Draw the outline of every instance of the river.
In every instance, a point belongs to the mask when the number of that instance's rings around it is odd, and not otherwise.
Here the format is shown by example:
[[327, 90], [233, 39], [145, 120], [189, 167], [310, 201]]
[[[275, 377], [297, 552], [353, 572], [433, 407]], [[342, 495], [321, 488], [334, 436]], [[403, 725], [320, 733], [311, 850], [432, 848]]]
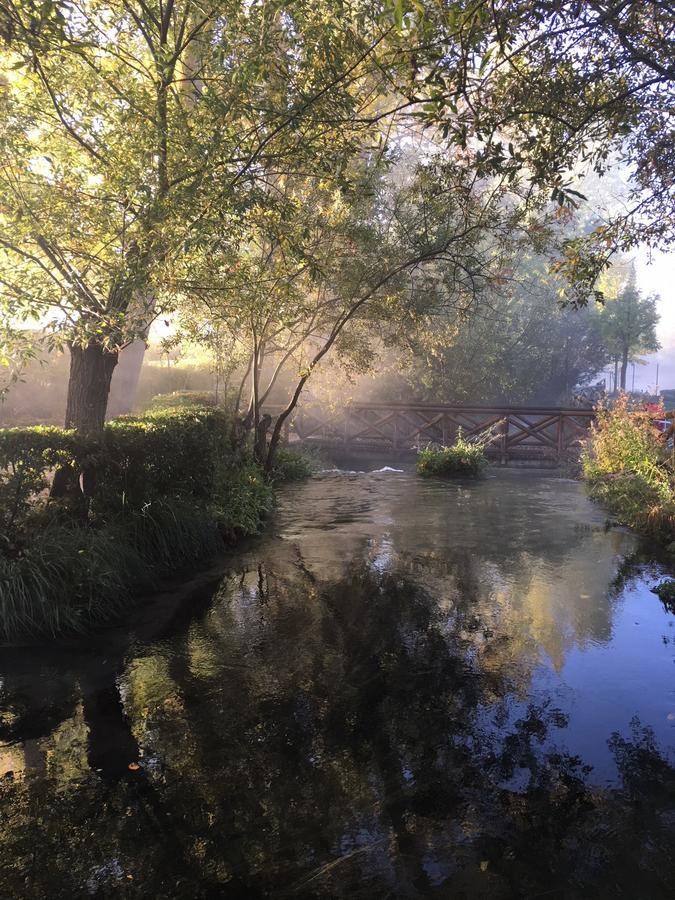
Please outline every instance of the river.
[[406, 471], [328, 472], [283, 490], [269, 530], [179, 589], [166, 591], [130, 614], [132, 624], [59, 646], [0, 649], [0, 894], [3, 898], [146, 897], [154, 898], [357, 897], [671, 897], [675, 877], [675, 617], [651, 590], [667, 573], [625, 530], [609, 528], [578, 482], [535, 473], [494, 470], [477, 482], [423, 480]]

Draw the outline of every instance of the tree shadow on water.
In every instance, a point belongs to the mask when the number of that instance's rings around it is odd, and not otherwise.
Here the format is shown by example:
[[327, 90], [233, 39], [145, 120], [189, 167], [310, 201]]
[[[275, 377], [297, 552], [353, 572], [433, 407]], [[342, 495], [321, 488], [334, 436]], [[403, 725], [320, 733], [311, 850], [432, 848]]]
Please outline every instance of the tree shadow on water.
[[[551, 702], [529, 703], [517, 717], [497, 715], [520, 691], [507, 667], [494, 666], [493, 636], [468, 593], [443, 603], [403, 573], [378, 571], [365, 565], [339, 581], [319, 582], [300, 560], [294, 576], [258, 568], [244, 590], [244, 577], [224, 586], [208, 614], [129, 663], [115, 664], [93, 699], [79, 672], [73, 671], [62, 713], [83, 702], [88, 760], [80, 777], [65, 784], [52, 774], [3, 781], [0, 867], [16, 896], [309, 897], [424, 897], [623, 896], [653, 898], [670, 896], [674, 874], [675, 773], [647, 730], [634, 720], [629, 736], [610, 737], [622, 784], [613, 790], [594, 787], [583, 760], [550, 749], [552, 733], [565, 727], [565, 717]], [[141, 778], [129, 778], [127, 757], [139, 754]], [[14, 719], [14, 739], [21, 739], [22, 726]], [[499, 726], [486, 727], [486, 709]]]

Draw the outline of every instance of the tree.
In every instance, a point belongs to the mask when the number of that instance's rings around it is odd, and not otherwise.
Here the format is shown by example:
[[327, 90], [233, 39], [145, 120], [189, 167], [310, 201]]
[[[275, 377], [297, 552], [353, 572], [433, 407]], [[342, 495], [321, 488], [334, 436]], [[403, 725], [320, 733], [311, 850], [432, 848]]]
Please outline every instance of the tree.
[[547, 274], [545, 259], [525, 256], [502, 286], [495, 302], [484, 302], [470, 317], [440, 316], [431, 321], [428, 328], [413, 335], [393, 362], [391, 373], [375, 387], [376, 395], [436, 402], [514, 404], [532, 403], [549, 404], [568, 403], [575, 387], [587, 384], [609, 361], [600, 330], [600, 315], [594, 304], [580, 311], [562, 307], [557, 301], [559, 280]]
[[[468, 313], [498, 283], [516, 248], [531, 239], [527, 227], [531, 216], [521, 197], [502, 179], [479, 181], [465, 161], [449, 161], [428, 147], [420, 162], [390, 154], [359, 153], [346, 170], [342, 190], [306, 179], [286, 179], [258, 206], [251, 209], [241, 231], [247, 240], [216, 230], [209, 236], [204, 235], [178, 286], [183, 292], [183, 333], [193, 340], [212, 340], [216, 326], [227, 328], [247, 361], [243, 380], [251, 382], [247, 422], [255, 429], [257, 454], [269, 471], [281, 434], [314, 370], [331, 351], [352, 370], [367, 366], [376, 343], [399, 341], [426, 319], [445, 311]], [[263, 416], [263, 406], [283, 369], [287, 372], [286, 398], [266, 444], [264, 432], [271, 422]]]
[[418, 114], [430, 127], [442, 129], [448, 144], [472, 148], [482, 172], [507, 172], [513, 177], [527, 177], [535, 191], [549, 192], [555, 202], [577, 206], [584, 197], [574, 187], [576, 175], [592, 169], [601, 175], [615, 165], [629, 168], [633, 191], [625, 208], [588, 234], [566, 240], [556, 267], [576, 286], [576, 302], [584, 304], [594, 291], [596, 279], [614, 255], [642, 243], [663, 248], [672, 244], [674, 223], [672, 99], [673, 95], [675, 20], [671, 3], [660, 0], [486, 0], [446, 4], [398, 3], [400, 28], [421, 45], [426, 34], [428, 51], [419, 53], [417, 71], [409, 90]]
[[656, 334], [656, 329], [659, 319], [657, 308], [658, 297], [654, 296], [643, 297], [636, 286], [633, 270], [628, 280], [615, 298], [607, 300], [601, 318], [601, 327], [605, 345], [612, 356], [620, 365], [620, 389], [625, 392], [628, 363], [641, 354], [657, 351], [660, 347]]
[[362, 0], [337, 14], [329, 0], [283, 4], [253, 4], [239, 0], [156, 2], [149, 0], [83, 0], [79, 3], [65, 1], [37, 5], [10, 3], [0, 34], [5, 44], [0, 57], [0, 106], [5, 126], [0, 141], [0, 305], [11, 320], [36, 319], [50, 329], [53, 346], [66, 344], [72, 354], [66, 425], [93, 432], [103, 426], [110, 383], [120, 349], [143, 337], [152, 318], [172, 305], [165, 278], [166, 268], [197, 238], [204, 221], [217, 214], [226, 231], [255, 199], [259, 179], [274, 169], [321, 172], [327, 178], [338, 177], [346, 154], [352, 152], [355, 138], [381, 119], [377, 101], [397, 70], [377, 4]]

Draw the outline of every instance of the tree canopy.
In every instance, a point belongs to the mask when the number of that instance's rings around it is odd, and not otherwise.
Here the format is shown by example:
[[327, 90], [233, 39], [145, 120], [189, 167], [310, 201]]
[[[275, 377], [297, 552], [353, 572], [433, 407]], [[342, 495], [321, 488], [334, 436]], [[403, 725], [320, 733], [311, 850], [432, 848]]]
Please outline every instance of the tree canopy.
[[[253, 393], [260, 399], [255, 376], [267, 353], [298, 362], [301, 386], [321, 358], [335, 345], [349, 358], [368, 346], [367, 331], [413, 328], [417, 317], [460, 288], [473, 296], [503, 269], [507, 224], [512, 248], [527, 240], [539, 254], [558, 235], [559, 252], [553, 267], [570, 283], [565, 300], [581, 306], [598, 290], [597, 277], [614, 253], [642, 243], [664, 247], [673, 238], [672, 137], [673, 15], [665, 2], [555, 0], [302, 0], [293, 3], [175, 0], [7, 0], [0, 24], [0, 306], [6, 315], [2, 356], [16, 374], [17, 358], [33, 351], [22, 324], [39, 321], [55, 346], [67, 345], [73, 362], [66, 423], [88, 431], [102, 428], [112, 374], [121, 349], [145, 335], [152, 319], [178, 307], [197, 309], [204, 336], [227, 335], [233, 359], [252, 359]], [[627, 209], [580, 232], [549, 231], [540, 216], [580, 204], [576, 175], [623, 165], [629, 167], [633, 189]], [[420, 155], [413, 183], [393, 193], [390, 173], [399, 157], [417, 147]]]
[[586, 302], [596, 285], [596, 279], [613, 255], [643, 244], [667, 248], [675, 237], [675, 194], [672, 188], [674, 134], [672, 122], [675, 45], [675, 19], [671, 3], [654, 0], [479, 0], [472, 2], [395, 4], [402, 11], [400, 28], [436, 37], [417, 72], [412, 90], [416, 99], [426, 98], [419, 116], [435, 129], [440, 127], [447, 141], [462, 148], [471, 147], [483, 171], [508, 171], [514, 178], [525, 175], [535, 190], [549, 191], [554, 201], [575, 206], [584, 199], [575, 183], [584, 172], [604, 173], [614, 166], [626, 168], [633, 189], [626, 207], [583, 237], [567, 239], [558, 267], [577, 288], [577, 302]]

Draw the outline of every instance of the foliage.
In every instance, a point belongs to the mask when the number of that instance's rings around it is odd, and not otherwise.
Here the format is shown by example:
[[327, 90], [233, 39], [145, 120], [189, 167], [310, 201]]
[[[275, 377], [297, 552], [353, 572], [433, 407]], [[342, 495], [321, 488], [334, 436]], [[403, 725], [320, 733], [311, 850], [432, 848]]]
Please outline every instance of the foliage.
[[[86, 0], [71, 14], [49, 14], [15, 3], [8, 24], [0, 31], [0, 111], [4, 126], [0, 146], [0, 306], [10, 319], [46, 321], [52, 345], [86, 348], [108, 361], [107, 383], [99, 386], [93, 426], [101, 430], [110, 375], [120, 348], [145, 337], [151, 320], [174, 305], [177, 297], [168, 273], [181, 258], [219, 250], [212, 229], [242, 232], [237, 223], [274, 202], [279, 180], [296, 173], [335, 188], [342, 184], [345, 162], [376, 141], [376, 134], [390, 127], [393, 114], [376, 107], [390, 92], [410, 52], [389, 29], [382, 29], [380, 4], [359, 0], [337, 11], [331, 0], [272, 4], [217, 0], [205, 6], [192, 0], [177, 0], [156, 11], [151, 5], [132, 1]], [[72, 380], [88, 390], [93, 386], [74, 371]]]
[[667, 543], [675, 540], [675, 474], [661, 434], [654, 426], [654, 414], [631, 407], [629, 400], [623, 394], [612, 408], [599, 411], [597, 423], [593, 425], [582, 454], [583, 471], [593, 497], [605, 505], [617, 520]]
[[49, 474], [57, 465], [70, 464], [75, 457], [82, 454], [83, 446], [75, 437], [73, 432], [51, 427], [36, 426], [31, 428], [0, 430], [0, 552], [12, 554], [23, 541], [25, 531], [33, 515], [38, 498], [45, 498], [49, 487]]
[[214, 391], [208, 391], [179, 390], [164, 394], [158, 394], [153, 397], [147, 407], [147, 411], [153, 411], [192, 407], [212, 407], [216, 405], [216, 396]]
[[[496, 243], [517, 232], [524, 241], [541, 242], [541, 231], [509, 215], [521, 201], [540, 209], [550, 198], [563, 212], [583, 198], [572, 186], [574, 166], [605, 172], [614, 154], [635, 164], [635, 192], [628, 212], [565, 241], [557, 267], [579, 285], [579, 302], [585, 302], [607, 257], [643, 238], [656, 245], [669, 239], [672, 159], [667, 97], [672, 81], [672, 30], [661, 4], [623, 3], [608, 11], [603, 2], [435, 2], [358, 0], [346, 5], [326, 0], [267, 3], [179, 0], [156, 11], [147, 3], [83, 0], [74, 12], [66, 2], [11, 4], [0, 26], [0, 111], [5, 125], [0, 143], [0, 304], [9, 322], [43, 321], [52, 347], [68, 345], [75, 358], [87, 349], [91, 362], [73, 368], [71, 397], [90, 391], [97, 402], [67, 405], [67, 422], [81, 430], [102, 430], [110, 378], [120, 349], [145, 336], [151, 320], [183, 301], [204, 307], [189, 325], [211, 349], [220, 375], [241, 364], [252, 371], [253, 420], [260, 420], [259, 368], [289, 364], [301, 390], [316, 364], [334, 347], [352, 367], [367, 364], [374, 322], [384, 321], [387, 340], [406, 336], [437, 301], [460, 308], [504, 267]], [[390, 165], [413, 138], [423, 164], [413, 186]], [[0, 364], [35, 352], [19, 339], [9, 354], [3, 343]], [[87, 366], [104, 368], [100, 383]], [[381, 186], [389, 171], [388, 194]]]
[[276, 452], [271, 476], [273, 481], [279, 483], [297, 481], [301, 481], [311, 476], [317, 470], [317, 460], [306, 451], [302, 451], [281, 447]]
[[631, 168], [632, 193], [623, 207], [589, 232], [566, 239], [557, 268], [570, 279], [577, 302], [585, 303], [593, 294], [597, 277], [614, 254], [643, 243], [666, 247], [673, 239], [673, 152], [671, 102], [674, 71], [672, 65], [673, 25], [672, 4], [631, 0], [613, 5], [600, 0], [557, 0], [548, 4], [534, 0], [440, 4], [388, 1], [404, 37], [429, 49], [419, 55], [414, 83], [421, 106], [416, 112], [429, 127], [440, 129], [447, 143], [461, 152], [471, 151], [480, 175], [508, 172], [513, 179], [524, 178], [562, 207], [577, 207], [585, 198], [577, 188], [577, 175], [592, 169], [599, 174], [625, 164]]
[[[349, 374], [366, 370], [372, 363], [375, 341], [392, 345], [409, 340], [418, 327], [441, 313], [467, 315], [493, 295], [526, 239], [521, 231], [538, 217], [507, 179], [495, 179], [489, 186], [477, 182], [470, 168], [455, 160], [441, 158], [430, 143], [413, 155], [384, 149], [375, 157], [355, 159], [345, 167], [344, 182], [337, 191], [331, 181], [316, 185], [312, 178], [286, 178], [276, 184], [275, 200], [251, 207], [242, 223], [242, 233], [224, 231], [219, 221], [201, 251], [186, 258], [184, 271], [177, 270], [178, 286], [186, 293], [182, 306], [182, 335], [211, 347], [219, 334], [244, 365], [240, 394], [249, 385], [247, 420], [256, 428], [264, 413], [264, 406], [282, 371], [290, 373], [282, 395], [284, 407], [274, 425], [264, 465], [270, 470], [282, 428], [314, 371], [330, 352]], [[199, 292], [186, 290], [194, 284], [205, 285]]]
[[[0, 430], [0, 514], [3, 532], [0, 544], [0, 632], [6, 637], [81, 628], [114, 616], [137, 590], [151, 587], [154, 578], [217, 551], [225, 540], [257, 532], [272, 503], [271, 488], [251, 458], [250, 451], [235, 440], [231, 419], [221, 410], [197, 407], [155, 411], [143, 417], [127, 417], [110, 422], [101, 436], [83, 437], [72, 431], [42, 427]], [[48, 498], [50, 478], [56, 466], [73, 468], [84, 490], [76, 511], [69, 503]]]
[[18, 556], [7, 556], [0, 553], [0, 638], [10, 640], [24, 636], [46, 634], [54, 635], [64, 631], [75, 630], [110, 619], [121, 611], [130, 598], [130, 587], [149, 587], [149, 571], [127, 540], [120, 540], [120, 535], [112, 531], [99, 531], [69, 527], [52, 522], [48, 524], [43, 520], [30, 543]]
[[484, 444], [480, 441], [474, 441], [464, 438], [460, 433], [452, 446], [430, 446], [419, 451], [416, 464], [418, 474], [426, 476], [451, 476], [462, 475], [476, 477], [485, 469], [488, 463], [484, 450]]
[[496, 293], [496, 300], [479, 305], [469, 316], [459, 316], [451, 310], [430, 319], [425, 326], [410, 332], [401, 352], [397, 357], [394, 378], [376, 388], [378, 395], [391, 390], [401, 399], [483, 403], [568, 403], [574, 388], [592, 380], [608, 361], [600, 326], [600, 314], [595, 304], [583, 310], [563, 309], [558, 302], [559, 279], [547, 273], [544, 258], [524, 254]]
[[636, 286], [634, 273], [632, 270], [629, 277], [615, 297], [606, 299], [600, 319], [600, 326], [604, 344], [610, 355], [621, 363], [620, 382], [620, 389], [626, 391], [627, 364], [641, 354], [656, 351], [660, 346], [656, 334], [656, 329], [659, 319], [657, 308], [658, 297], [654, 296], [643, 297]]
[[675, 580], [671, 579], [667, 579], [655, 587], [653, 591], [659, 597], [667, 611], [671, 612], [675, 615]]

